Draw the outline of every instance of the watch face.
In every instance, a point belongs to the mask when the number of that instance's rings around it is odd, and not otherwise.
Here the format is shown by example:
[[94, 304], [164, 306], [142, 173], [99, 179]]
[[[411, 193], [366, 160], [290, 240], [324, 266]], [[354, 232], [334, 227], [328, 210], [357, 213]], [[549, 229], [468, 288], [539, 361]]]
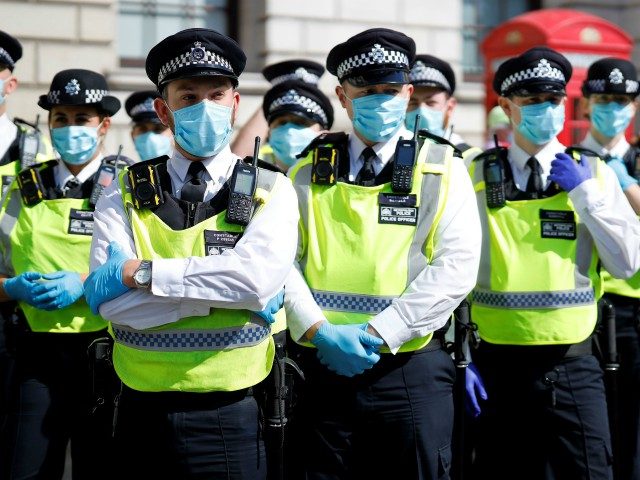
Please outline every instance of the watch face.
[[151, 269], [147, 266], [144, 267], [139, 269], [135, 272], [134, 276], [134, 280], [136, 283], [144, 285], [149, 283], [151, 279]]

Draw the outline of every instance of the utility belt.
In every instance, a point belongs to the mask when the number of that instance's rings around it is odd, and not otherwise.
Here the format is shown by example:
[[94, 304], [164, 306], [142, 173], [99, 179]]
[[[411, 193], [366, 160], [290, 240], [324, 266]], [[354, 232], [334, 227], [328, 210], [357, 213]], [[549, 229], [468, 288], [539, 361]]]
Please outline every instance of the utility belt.
[[555, 361], [586, 356], [593, 354], [593, 334], [582, 342], [574, 344], [552, 345], [504, 345], [491, 343], [483, 340], [479, 347], [482, 351], [491, 355], [497, 355], [510, 361], [519, 360], [523, 361], [540, 359], [542, 360]]

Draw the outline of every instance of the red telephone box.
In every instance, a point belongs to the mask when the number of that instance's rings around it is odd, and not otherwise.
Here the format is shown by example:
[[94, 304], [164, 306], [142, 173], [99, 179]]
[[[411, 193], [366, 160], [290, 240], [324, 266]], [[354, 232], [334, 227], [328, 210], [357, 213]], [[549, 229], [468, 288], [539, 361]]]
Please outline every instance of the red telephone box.
[[[599, 17], [576, 10], [564, 9], [544, 9], [531, 12], [515, 17], [492, 30], [481, 44], [481, 48], [485, 61], [485, 87], [486, 91], [485, 108], [487, 113], [497, 102], [497, 96], [491, 87], [494, 73], [502, 62], [535, 46], [547, 46], [563, 54], [573, 66], [573, 74], [567, 86], [567, 95], [565, 129], [557, 136], [564, 145], [571, 145], [581, 141], [589, 128], [589, 123], [580, 107], [581, 87], [590, 64], [601, 58], [611, 56], [629, 60], [633, 44], [631, 36], [614, 24]], [[633, 127], [629, 126], [628, 134], [633, 135]]]

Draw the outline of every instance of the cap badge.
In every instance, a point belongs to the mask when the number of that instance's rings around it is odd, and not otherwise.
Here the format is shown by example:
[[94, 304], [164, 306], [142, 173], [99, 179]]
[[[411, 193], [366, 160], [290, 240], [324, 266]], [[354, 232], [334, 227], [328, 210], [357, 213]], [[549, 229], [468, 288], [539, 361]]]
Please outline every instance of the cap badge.
[[154, 103], [154, 99], [150, 97], [146, 99], [143, 104], [143, 108], [148, 111], [154, 111], [153, 104]]
[[624, 77], [622, 73], [618, 68], [614, 68], [610, 73], [609, 76], [609, 80], [611, 84], [622, 84], [624, 80]]
[[536, 68], [534, 69], [536, 77], [548, 77], [552, 76], [553, 71], [551, 66], [547, 59], [541, 59], [538, 64]]
[[295, 98], [297, 94], [295, 90], [291, 89], [282, 97], [283, 102], [287, 103], [291, 103], [295, 101]]
[[374, 62], [381, 63], [384, 61], [384, 50], [381, 46], [380, 44], [374, 44], [369, 55]]
[[75, 79], [70, 80], [65, 87], [65, 90], [68, 95], [72, 96], [76, 95], [80, 92], [81, 88], [79, 83], [77, 79], [73, 78]]
[[205, 59], [206, 53], [203, 47], [201, 42], [198, 41], [194, 43], [194, 47], [191, 48], [190, 56], [190, 60], [193, 62], [199, 62]]

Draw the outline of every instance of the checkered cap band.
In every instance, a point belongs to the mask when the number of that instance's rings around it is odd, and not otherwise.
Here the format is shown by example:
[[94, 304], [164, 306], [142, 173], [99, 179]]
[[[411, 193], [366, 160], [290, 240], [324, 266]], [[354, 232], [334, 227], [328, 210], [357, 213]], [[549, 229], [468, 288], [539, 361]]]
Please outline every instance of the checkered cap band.
[[283, 75], [272, 78], [270, 82], [274, 86], [289, 80], [301, 80], [307, 83], [313, 84], [317, 84], [319, 81], [319, 76], [310, 72], [305, 69], [297, 69], [296, 72]]
[[566, 81], [563, 72], [559, 69], [551, 66], [549, 62], [545, 59], [541, 59], [537, 66], [514, 73], [507, 77], [502, 83], [500, 88], [501, 92], [505, 92], [513, 85], [523, 81], [538, 79], [543, 79], [556, 80], [564, 82]]
[[374, 296], [322, 291], [317, 291], [313, 290], [312, 294], [316, 302], [322, 309], [343, 312], [362, 313], [377, 314], [387, 308], [395, 297]]
[[11, 56], [6, 50], [1, 47], [0, 48], [0, 60], [4, 63], [8, 65], [13, 68], [15, 66], [15, 62]]
[[97, 103], [101, 101], [103, 97], [109, 94], [108, 90], [90, 89], [85, 90], [85, 103]]
[[492, 307], [508, 309], [553, 308], [557, 308], [592, 305], [595, 303], [595, 297], [593, 289], [589, 288], [585, 288], [568, 291], [544, 292], [502, 292], [475, 290], [473, 292], [473, 302], [477, 304]]
[[153, 103], [154, 99], [149, 98], [143, 102], [132, 107], [129, 115], [133, 117], [144, 113], [151, 113], [156, 114], [155, 110], [153, 107]]
[[409, 61], [408, 57], [405, 53], [386, 49], [380, 45], [376, 44], [370, 51], [361, 53], [351, 57], [345, 60], [338, 65], [336, 72], [339, 80], [350, 73], [355, 69], [368, 65], [391, 65], [402, 64], [409, 68]]
[[409, 79], [411, 83], [418, 82], [434, 82], [443, 85], [447, 90], [451, 91], [451, 87], [448, 81], [442, 72], [432, 67], [427, 66], [421, 61], [416, 61], [409, 75]]
[[129, 347], [144, 350], [171, 351], [213, 351], [253, 346], [259, 344], [271, 335], [271, 330], [269, 326], [253, 324], [249, 323], [241, 327], [212, 330], [173, 330], [151, 331], [136, 330], [126, 327], [113, 325], [114, 336], [117, 343], [123, 344]]
[[269, 107], [269, 111], [270, 113], [285, 105], [297, 105], [320, 117], [326, 126], [328, 122], [327, 116], [322, 107], [315, 101], [307, 97], [300, 95], [294, 90], [289, 90], [286, 94], [274, 100]]
[[234, 72], [230, 62], [225, 58], [202, 47], [198, 47], [204, 52], [203, 58], [199, 60], [194, 59], [192, 53], [192, 49], [171, 60], [163, 65], [160, 69], [158, 75], [158, 85], [162, 83], [167, 76], [174, 73], [183, 67], [197, 65], [209, 65], [215, 67], [219, 67]]
[[[607, 81], [606, 79], [591, 79], [587, 81], [587, 86], [590, 91], [595, 93], [600, 92], [605, 92]], [[625, 93], [632, 94], [638, 93], [639, 87], [640, 86], [638, 81], [625, 79]]]
[[54, 104], [58, 104], [60, 101], [60, 90], [54, 90], [48, 92], [47, 97], [49, 103]]

